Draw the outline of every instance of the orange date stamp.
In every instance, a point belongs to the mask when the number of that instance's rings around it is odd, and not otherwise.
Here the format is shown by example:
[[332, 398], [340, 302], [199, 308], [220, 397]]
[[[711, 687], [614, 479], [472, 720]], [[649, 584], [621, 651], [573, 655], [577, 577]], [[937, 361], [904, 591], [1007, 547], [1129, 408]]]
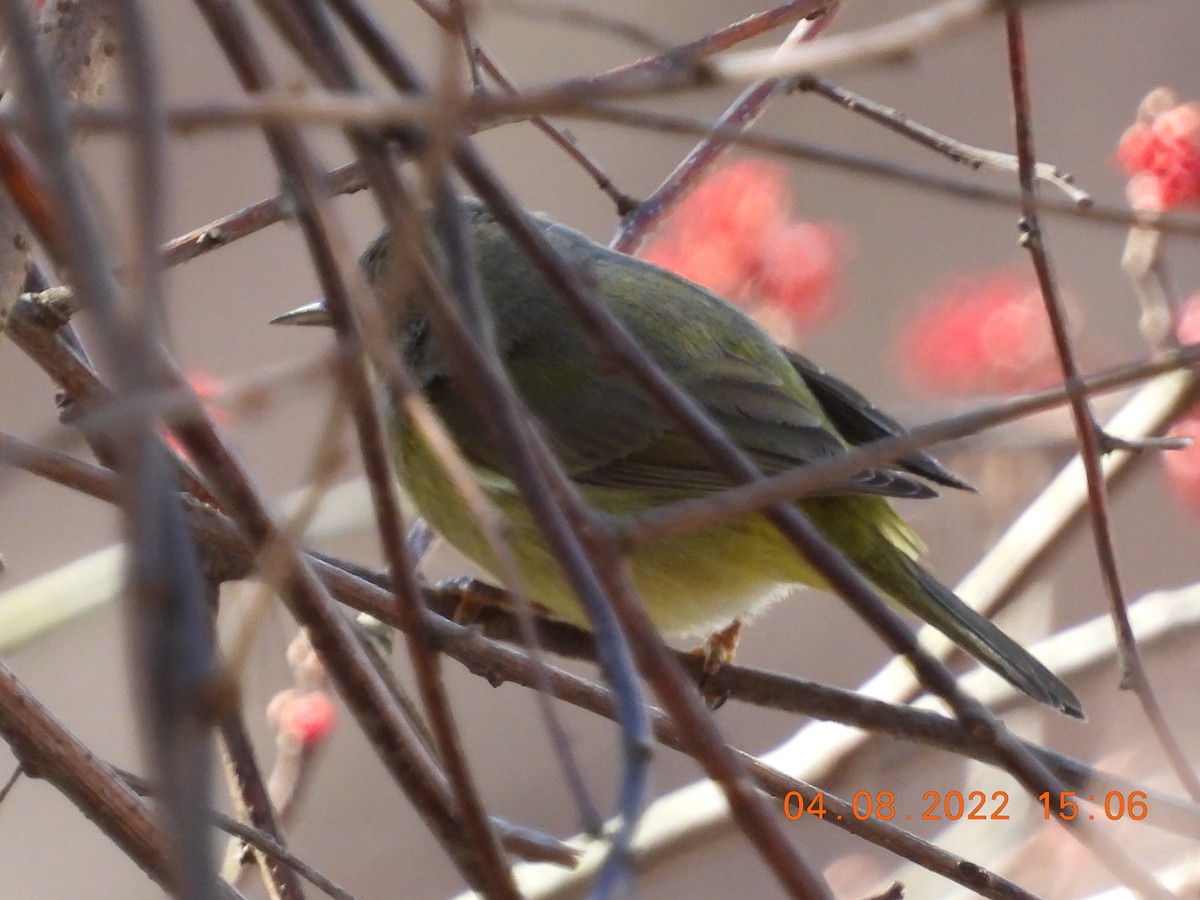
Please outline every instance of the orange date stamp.
[[[817, 792], [807, 799], [798, 791], [790, 791], [783, 797], [783, 811], [786, 818], [794, 821], [806, 816], [821, 818], [891, 821], [898, 819], [902, 821], [1002, 821], [1012, 818], [1006, 811], [1009, 801], [1008, 791], [926, 791], [916, 809], [906, 815], [898, 811], [895, 793], [886, 790], [877, 792], [859, 791], [853, 795], [849, 813], [840, 813], [826, 808], [824, 792]], [[1044, 819], [1067, 821], [1077, 819], [1142, 821], [1148, 814], [1147, 794], [1141, 791], [1110, 791], [1104, 794], [1079, 795], [1075, 790], [1056, 793], [1044, 792], [1038, 795]]]

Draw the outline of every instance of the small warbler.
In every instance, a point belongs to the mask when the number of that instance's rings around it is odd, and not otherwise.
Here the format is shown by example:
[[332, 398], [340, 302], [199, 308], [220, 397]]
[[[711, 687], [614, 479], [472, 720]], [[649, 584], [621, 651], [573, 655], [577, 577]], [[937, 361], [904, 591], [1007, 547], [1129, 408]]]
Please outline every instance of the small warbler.
[[[637, 514], [678, 500], [713, 494], [730, 482], [644, 391], [594, 346], [565, 302], [480, 201], [461, 201], [483, 294], [493, 319], [496, 349], [516, 390], [539, 423], [551, 449], [584, 499], [597, 509], [615, 515]], [[854, 390], [795, 352], [779, 346], [747, 316], [709, 291], [669, 271], [605, 247], [547, 218], [533, 214], [530, 219], [668, 376], [697, 401], [751, 460], [767, 475], [845, 453], [850, 446], [902, 432], [903, 428]], [[1042, 664], [923, 569], [916, 560], [923, 547], [886, 499], [935, 496], [924, 480], [952, 487], [968, 486], [925, 453], [917, 453], [889, 467], [865, 470], [795, 504], [839, 551], [886, 596], [944, 633], [971, 655], [1036, 700], [1081, 718], [1082, 708], [1070, 689]], [[654, 624], [665, 634], [709, 634], [749, 616], [796, 584], [827, 588], [826, 581], [763, 515], [753, 513], [638, 546], [630, 554], [631, 578]], [[486, 494], [507, 519], [508, 533], [525, 592], [555, 616], [586, 628], [586, 615], [507, 472], [505, 462], [464, 390], [428, 317], [428, 299], [387, 230], [366, 249], [361, 264], [385, 309], [396, 315], [395, 338], [403, 358], [454, 438]], [[402, 414], [390, 410], [392, 433], [400, 480], [422, 516], [464, 555], [494, 572], [494, 557], [485, 536], [430, 448]], [[319, 302], [281, 316], [275, 321], [324, 325], [328, 320]]]

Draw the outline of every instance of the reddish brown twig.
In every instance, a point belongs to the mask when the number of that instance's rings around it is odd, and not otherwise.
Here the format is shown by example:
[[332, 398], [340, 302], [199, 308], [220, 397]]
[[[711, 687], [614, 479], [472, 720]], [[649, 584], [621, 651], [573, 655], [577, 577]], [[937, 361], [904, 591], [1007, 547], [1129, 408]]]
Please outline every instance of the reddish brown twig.
[[[624, 217], [611, 245], [615, 249], [632, 254], [652, 229], [681, 202], [686, 195], [699, 181], [704, 172], [713, 166], [732, 144], [726, 134], [729, 130], [738, 131], [749, 129], [762, 115], [773, 98], [787, 92], [795, 83], [794, 77], [764, 79], [752, 85], [726, 110], [717, 123], [719, 130], [703, 139], [638, 208]], [[780, 47], [784, 48], [817, 38], [832, 21], [840, 6], [839, 0], [830, 0], [812, 18], [797, 25]]]
[[19, 682], [7, 667], [0, 663], [0, 733], [12, 748], [26, 773], [49, 781], [108, 835], [110, 839], [156, 882], [168, 890], [172, 880], [163, 837], [145, 804], [114, 772], [98, 760], [87, 747], [65, 729], [37, 699]]
[[1079, 390], [1080, 373], [1061, 298], [1054, 278], [1034, 202], [1036, 192], [1034, 170], [1036, 157], [1033, 143], [1031, 107], [1022, 16], [1018, 8], [1005, 11], [1010, 78], [1014, 106], [1019, 176], [1023, 197], [1022, 242], [1029, 251], [1048, 314], [1057, 353], [1070, 395], [1070, 406], [1088, 484], [1089, 508], [1097, 557], [1119, 645], [1123, 669], [1123, 685], [1133, 689], [1174, 770], [1193, 798], [1200, 801], [1200, 782], [1184, 750], [1169, 725], [1144, 668], [1128, 616], [1111, 532], [1108, 496], [1102, 471], [1103, 433], [1093, 415], [1085, 394]]

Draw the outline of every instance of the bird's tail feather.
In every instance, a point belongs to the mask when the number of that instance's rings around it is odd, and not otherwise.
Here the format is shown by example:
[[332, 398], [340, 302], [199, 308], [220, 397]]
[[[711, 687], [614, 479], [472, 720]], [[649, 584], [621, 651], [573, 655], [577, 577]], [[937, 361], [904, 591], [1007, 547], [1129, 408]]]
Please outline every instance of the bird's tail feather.
[[915, 560], [922, 548], [919, 540], [882, 497], [855, 496], [834, 498], [809, 498], [800, 503], [803, 510], [836, 546], [846, 551], [852, 562], [892, 599], [939, 630], [982, 663], [1034, 699], [1082, 719], [1082, 706], [1068, 687], [1035, 658], [923, 569]]
[[1069, 687], [1027, 651], [1004, 633], [990, 621], [968, 606], [955, 594], [913, 561], [905, 558], [904, 565], [919, 590], [928, 597], [922, 604], [907, 598], [904, 591], [895, 592], [897, 601], [914, 611], [982, 663], [1033, 698], [1077, 718], [1084, 718], [1082, 706]]

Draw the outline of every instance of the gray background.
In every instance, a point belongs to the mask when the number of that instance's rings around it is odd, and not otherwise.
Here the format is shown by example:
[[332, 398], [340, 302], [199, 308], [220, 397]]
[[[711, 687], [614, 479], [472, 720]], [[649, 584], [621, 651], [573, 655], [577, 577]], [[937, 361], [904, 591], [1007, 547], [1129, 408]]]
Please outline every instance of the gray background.
[[[893, 362], [893, 337], [929, 289], [962, 272], [1019, 263], [1014, 211], [924, 195], [919, 189], [799, 164], [790, 170], [801, 216], [835, 223], [852, 237], [853, 253], [839, 314], [801, 348], [913, 423], [933, 419], [946, 409], [906, 394]], [[1027, 16], [1038, 156], [1068, 168], [1101, 201], [1121, 202], [1124, 187], [1111, 156], [1143, 93], [1161, 83], [1200, 97], [1196, 0], [1065, 2]], [[220, 377], [246, 376], [260, 365], [297, 360], [325, 345], [322, 335], [268, 328], [269, 317], [317, 295], [297, 230], [280, 225], [173, 271], [169, 277], [170, 345], [185, 367]], [[294, 849], [362, 898], [445, 896], [457, 889], [456, 875], [347, 719], [322, 760], [293, 839]], [[0, 898], [154, 896], [157, 889], [49, 786], [25, 780], [0, 809]], [[995, 24], [924, 51], [916, 61], [848, 73], [838, 81], [965, 141], [1000, 149], [1012, 144], [1003, 31]], [[487, 803], [499, 815], [556, 833], [572, 834], [578, 824], [528, 693], [512, 686], [495, 690], [451, 664], [447, 667], [468, 748]], [[14, 653], [6, 661], [38, 696], [101, 756], [140, 769], [119, 614], [106, 609]], [[962, 573], [1064, 456], [1065, 419], [1054, 416], [1008, 434], [1006, 454], [967, 452], [949, 458], [985, 488], [984, 497], [954, 497], [904, 510], [931, 546], [931, 564], [949, 580]], [[1097, 365], [1141, 354], [1135, 305], [1118, 263], [1125, 234], [1117, 228], [1052, 218], [1046, 232], [1061, 281], [1074, 298], [1086, 357]], [[0, 548], [7, 564], [2, 590], [115, 540], [113, 510], [23, 475], [0, 475]], [[852, 687], [886, 659], [876, 640], [836, 600], [810, 595], [778, 607], [743, 639], [741, 660]], [[242, 133], [175, 138], [171, 148], [170, 232], [181, 233], [275, 192], [274, 174], [258, 136]], [[1114, 505], [1117, 544], [1129, 595], [1197, 581], [1196, 520], [1173, 503], [1155, 462], [1127, 483]], [[606, 240], [616, 223], [611, 207], [574, 165], [527, 126], [514, 126], [480, 138], [480, 144], [524, 202]], [[480, 35], [518, 82], [530, 84], [607, 67], [641, 54], [608, 37], [490, 11]], [[1066, 752], [1157, 779], [1162, 764], [1130, 697], [1117, 692], [1115, 667], [1078, 686], [1092, 719], [1083, 725], [1046, 718], [1044, 736]], [[324, 405], [307, 385], [228, 425], [232, 439], [264, 487], [277, 497], [298, 486]], [[798, 96], [775, 103], [763, 129], [998, 185], [1003, 176], [967, 173], [817, 98]], [[774, 882], [744, 839], [736, 835], [677, 857], [647, 875], [645, 896], [771, 896]], [[175, 101], [228, 95], [233, 87], [210, 37], [188, 3], [153, 5], [166, 93]], [[924, 791], [981, 788], [950, 759], [889, 743], [828, 786], [845, 794], [890, 789], [912, 809]], [[572, 127], [620, 184], [636, 196], [651, 191], [691, 144], [690, 140], [582, 123]], [[50, 384], [11, 344], [0, 344], [0, 427], [28, 437], [58, 439]], [[1037, 817], [1009, 824], [1042, 843], [1020, 874], [1023, 884], [1052, 896], [1072, 896], [1103, 879], [1103, 872]], [[677, 43], [755, 11], [747, 3], [644, 3], [616, 0], [605, 8]], [[287, 683], [281, 655], [295, 628], [277, 611], [265, 626], [245, 678], [249, 717], [268, 754], [271, 740], [260, 718], [264, 700]], [[1085, 535], [1056, 562], [1054, 623], [1063, 624], [1100, 614], [1104, 601]], [[95, 137], [81, 148], [115, 246], [124, 244], [126, 174], [120, 140]], [[1181, 644], [1151, 659], [1151, 670], [1173, 719], [1193, 747], [1197, 731], [1190, 685], [1200, 673], [1194, 653]], [[603, 803], [614, 795], [615, 735], [608, 724], [562, 710], [582, 767]], [[839, 831], [805, 826], [793, 829], [806, 854], [820, 866], [855, 853], [839, 870], [861, 876], [891, 861]], [[737, 746], [764, 750], [798, 727], [790, 717], [729, 705], [718, 720]], [[379, 3], [380, 12], [426, 64], [437, 44], [430, 26], [406, 5]], [[882, 21], [922, 6], [906, 0], [848, 3], [836, 30]], [[1194, 241], [1171, 241], [1170, 267], [1180, 291], [1191, 294], [1200, 273]], [[365, 242], [379, 224], [369, 199], [353, 196], [337, 205], [355, 238]], [[655, 758], [654, 788], [662, 791], [697, 776], [694, 764], [663, 751]], [[672, 99], [665, 109], [714, 116], [733, 95], [732, 90]], [[376, 547], [365, 531], [328, 548], [366, 562], [376, 561]], [[1172, 849], [1152, 832], [1111, 826], [1136, 847]], [[320, 143], [331, 166], [347, 158], [332, 134]], [[964, 851], [993, 839], [982, 822]], [[12, 756], [0, 746], [0, 778], [10, 771]], [[295, 78], [301, 71], [281, 53], [281, 72]], [[443, 555], [437, 575], [460, 570]], [[1021, 448], [1050, 436], [1050, 450]]]

